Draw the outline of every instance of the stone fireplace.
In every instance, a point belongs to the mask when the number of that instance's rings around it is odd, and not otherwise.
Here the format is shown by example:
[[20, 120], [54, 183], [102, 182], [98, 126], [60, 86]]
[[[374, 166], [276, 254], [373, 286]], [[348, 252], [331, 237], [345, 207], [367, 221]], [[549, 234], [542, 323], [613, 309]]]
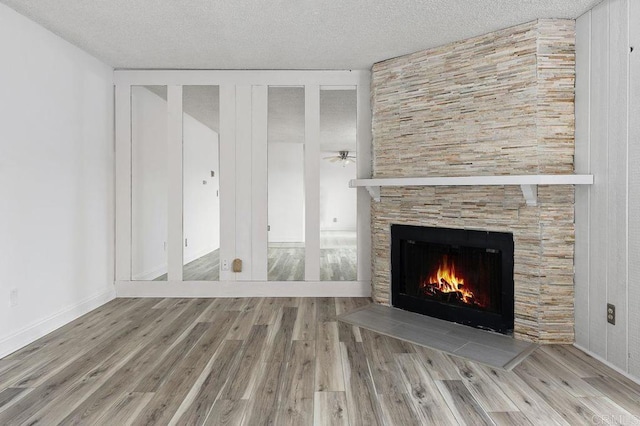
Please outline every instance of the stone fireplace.
[[[372, 72], [373, 143], [373, 178], [550, 174], [573, 174], [574, 136], [574, 20], [539, 20], [478, 37], [374, 64]], [[537, 205], [527, 206], [519, 186], [428, 186], [382, 187], [380, 202], [372, 202], [373, 298], [378, 303], [389, 304], [391, 297], [391, 225], [410, 225], [508, 233], [513, 234], [514, 334], [517, 338], [542, 343], [571, 343], [574, 339], [573, 289], [574, 217], [574, 187], [569, 185], [539, 186]]]

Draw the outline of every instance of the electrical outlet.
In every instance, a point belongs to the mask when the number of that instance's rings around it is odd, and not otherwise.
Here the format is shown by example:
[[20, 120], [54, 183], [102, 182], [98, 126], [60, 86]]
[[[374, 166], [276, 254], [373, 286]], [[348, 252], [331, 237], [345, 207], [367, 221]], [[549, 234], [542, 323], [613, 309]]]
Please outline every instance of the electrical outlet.
[[188, 240], [189, 239], [185, 238], [185, 247], [188, 247]]
[[223, 259], [222, 261], [222, 265], [221, 269], [224, 271], [229, 271], [229, 263], [228, 259]]
[[18, 289], [16, 288], [14, 288], [10, 290], [10, 298], [9, 296], [10, 302], [10, 306], [12, 307], [16, 307], [18, 304]]
[[338, 219], [334, 217], [333, 219], [333, 223], [337, 223], [338, 221]]
[[613, 325], [615, 325], [615, 305], [611, 304], [607, 304], [607, 322]]

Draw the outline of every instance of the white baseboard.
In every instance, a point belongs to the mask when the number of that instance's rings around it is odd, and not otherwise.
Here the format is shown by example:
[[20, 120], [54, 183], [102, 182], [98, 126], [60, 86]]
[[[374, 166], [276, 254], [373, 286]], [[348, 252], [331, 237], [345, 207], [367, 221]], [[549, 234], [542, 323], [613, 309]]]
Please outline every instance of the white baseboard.
[[0, 338], [0, 359], [12, 353], [87, 313], [112, 300], [116, 297], [115, 288], [110, 288], [102, 293], [92, 296], [78, 303], [63, 309], [49, 317], [28, 326], [6, 337]]
[[580, 350], [584, 352], [595, 359], [609, 367], [621, 374], [630, 380], [640, 385], [640, 378], [631, 375], [627, 372], [616, 366], [600, 356], [579, 345], [579, 344], [574, 343], [573, 346]]
[[223, 281], [217, 282], [195, 281], [116, 281], [116, 288], [117, 297], [163, 297], [167, 298], [228, 297], [371, 297], [371, 284], [367, 281], [328, 281], [306, 282], [293, 281], [279, 282], [251, 281]]

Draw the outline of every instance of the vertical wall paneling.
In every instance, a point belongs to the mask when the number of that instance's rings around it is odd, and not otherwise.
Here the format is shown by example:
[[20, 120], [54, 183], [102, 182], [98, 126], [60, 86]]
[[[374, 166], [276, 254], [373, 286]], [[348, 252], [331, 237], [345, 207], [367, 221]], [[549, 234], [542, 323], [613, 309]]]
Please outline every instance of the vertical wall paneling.
[[626, 371], [627, 365], [627, 308], [627, 263], [626, 245], [627, 235], [627, 128], [628, 60], [628, 0], [609, 0], [609, 46], [607, 50], [609, 55], [609, 99], [607, 135], [608, 144], [607, 167], [608, 172], [606, 210], [609, 215], [607, 221], [607, 302], [616, 305], [616, 325], [607, 325], [607, 360]]
[[628, 145], [628, 226], [629, 230], [628, 247], [628, 284], [628, 349], [629, 353], [628, 366], [629, 373], [640, 378], [640, 167], [637, 167], [640, 163], [640, 24], [640, 2], [636, 0], [629, 0], [628, 26], [629, 30], [629, 45], [634, 48], [633, 52], [629, 52], [629, 81], [628, 112], [629, 122]]
[[319, 144], [320, 134], [319, 116], [320, 112], [320, 85], [305, 85], [305, 133], [304, 156], [305, 196], [305, 281], [316, 281], [320, 279], [320, 192], [319, 174], [320, 148]]
[[236, 86], [236, 151], [235, 155], [236, 165], [236, 257], [242, 260], [242, 272], [234, 274], [237, 280], [252, 280], [252, 262], [251, 258], [252, 244], [251, 234], [252, 228], [252, 130], [251, 122], [252, 102], [252, 87], [248, 85]]
[[[575, 106], [576, 125], [575, 134], [575, 172], [581, 174], [590, 174], [590, 134], [589, 129], [590, 89], [590, 54], [591, 12], [587, 12], [576, 20], [576, 73]], [[590, 188], [586, 186], [576, 185], [575, 190], [575, 253], [574, 257], [575, 285], [575, 341], [582, 347], [589, 347], [589, 228], [590, 212], [589, 208], [590, 194]]]
[[[640, 166], [640, 132], [637, 117], [640, 117], [640, 54], [636, 51], [640, 41], [640, 2], [633, 0], [605, 0], [577, 20], [576, 33], [576, 173], [593, 173], [595, 184], [589, 189], [576, 188], [576, 344], [632, 376], [640, 379], [640, 283], [640, 273]], [[615, 325], [607, 323], [606, 302], [616, 306]]]
[[167, 235], [168, 259], [168, 281], [181, 281], [183, 274], [183, 253], [184, 249], [183, 230], [183, 130], [182, 86], [167, 86], [167, 100], [168, 116], [167, 123], [168, 163], [167, 167], [168, 185], [168, 230]]
[[115, 280], [120, 281], [127, 281], [131, 279], [131, 89], [130, 85], [121, 84], [115, 87], [115, 137], [116, 175], [115, 198], [116, 203], [115, 246]]
[[236, 169], [236, 87], [232, 85], [221, 85], [219, 90], [220, 108], [220, 137], [219, 141], [220, 163], [220, 275], [220, 281], [230, 281], [235, 279], [235, 275], [229, 269], [224, 270], [223, 261], [231, 262], [236, 252], [236, 218], [235, 214], [236, 198], [235, 183]]
[[252, 151], [251, 155], [252, 213], [252, 279], [256, 281], [267, 281], [267, 244], [268, 234], [267, 230], [268, 222], [268, 194], [267, 189], [268, 185], [267, 166], [267, 101], [268, 87], [264, 85], [252, 86]]
[[[369, 78], [362, 79], [357, 89], [357, 178], [370, 178], [372, 175], [371, 119], [370, 88]], [[358, 218], [357, 216], [358, 252], [357, 279], [363, 281], [371, 281], [371, 205], [371, 198], [365, 187], [361, 187], [357, 189], [357, 206]]]
[[[595, 182], [591, 189], [590, 207], [591, 215], [591, 225], [589, 239], [589, 259], [606, 259], [607, 245], [608, 216], [606, 207], [607, 199], [608, 129], [608, 91], [609, 23], [608, 16], [609, 2], [602, 2], [592, 10], [591, 29], [591, 72], [592, 80], [590, 97], [591, 101], [590, 116], [591, 149], [590, 170], [595, 177]], [[599, 262], [590, 261], [589, 266], [590, 270], [589, 307], [590, 350], [599, 356], [606, 358], [607, 331], [606, 314], [607, 288], [607, 265], [605, 261]]]

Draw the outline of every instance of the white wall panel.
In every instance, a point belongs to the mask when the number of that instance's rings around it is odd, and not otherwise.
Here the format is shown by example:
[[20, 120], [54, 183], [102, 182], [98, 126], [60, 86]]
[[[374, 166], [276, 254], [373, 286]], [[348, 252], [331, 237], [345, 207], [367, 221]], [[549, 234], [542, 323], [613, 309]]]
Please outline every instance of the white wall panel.
[[[576, 344], [622, 371], [640, 380], [640, 279], [640, 199], [640, 134], [636, 118], [640, 116], [640, 68], [637, 51], [631, 52], [629, 47], [640, 44], [640, 35], [637, 24], [640, 20], [640, 3], [634, 0], [606, 0], [577, 20], [576, 35], [576, 172], [591, 172], [596, 182], [586, 193], [581, 189], [576, 189]], [[616, 306], [616, 325], [607, 323], [606, 302]]]
[[[578, 18], [576, 25], [576, 81], [575, 104], [576, 125], [575, 134], [575, 172], [579, 174], [590, 174], [590, 133], [589, 129], [590, 121], [590, 59], [591, 11]], [[574, 260], [575, 264], [575, 301], [574, 305], [575, 313], [575, 336], [576, 342], [583, 347], [589, 347], [589, 263], [590, 187], [585, 185], [575, 185], [575, 239], [576, 243]]]
[[233, 281], [236, 275], [231, 272], [230, 267], [226, 270], [222, 267], [225, 260], [230, 263], [235, 257], [236, 249], [236, 218], [235, 214], [236, 198], [235, 194], [236, 156], [236, 87], [232, 85], [221, 85], [219, 90], [220, 102], [220, 137], [219, 141], [220, 163], [220, 275], [220, 281]]
[[589, 242], [589, 258], [602, 260], [598, 262], [590, 261], [590, 282], [596, 284], [589, 286], [590, 316], [589, 325], [591, 336], [589, 349], [601, 357], [606, 358], [607, 325], [603, 320], [606, 314], [607, 284], [607, 251], [608, 211], [603, 207], [607, 204], [608, 160], [608, 101], [609, 97], [608, 62], [609, 37], [608, 2], [603, 2], [593, 9], [591, 23], [591, 89], [590, 128], [592, 144], [591, 148], [590, 169], [596, 180], [591, 189], [590, 207], [591, 215], [591, 222]]
[[[372, 176], [372, 129], [371, 122], [372, 118], [370, 98], [370, 74], [362, 74], [357, 91], [357, 145], [357, 172], [358, 178], [367, 178]], [[359, 280], [371, 281], [372, 265], [371, 260], [372, 256], [371, 233], [371, 198], [365, 187], [357, 188], [358, 216], [357, 220], [358, 234], [358, 269], [357, 276]]]
[[634, 47], [634, 51], [629, 53], [630, 62], [629, 71], [629, 104], [628, 165], [628, 215], [629, 221], [628, 260], [628, 349], [629, 353], [628, 368], [629, 373], [640, 379], [640, 11], [640, 2], [636, 0], [629, 0], [629, 44]]
[[252, 274], [252, 168], [252, 128], [251, 124], [252, 104], [252, 86], [236, 86], [236, 150], [235, 154], [236, 166], [236, 253], [235, 257], [241, 259], [243, 263], [241, 272], [234, 274], [237, 280], [252, 280]]
[[608, 173], [606, 210], [608, 214], [607, 245], [607, 302], [616, 305], [616, 325], [607, 325], [607, 359], [618, 367], [626, 370], [627, 365], [627, 249], [626, 245], [627, 237], [627, 143], [628, 119], [627, 112], [628, 98], [628, 0], [609, 0], [609, 73], [608, 144], [607, 169]]
[[305, 193], [305, 281], [318, 281], [320, 277], [320, 193], [319, 183], [320, 175], [319, 171], [320, 141], [320, 123], [319, 119], [320, 109], [320, 85], [305, 85], [305, 136], [304, 157]]
[[267, 168], [267, 85], [252, 86], [252, 151], [251, 156], [252, 208], [252, 279], [256, 281], [267, 281], [267, 254], [268, 198], [267, 187], [268, 183]]

